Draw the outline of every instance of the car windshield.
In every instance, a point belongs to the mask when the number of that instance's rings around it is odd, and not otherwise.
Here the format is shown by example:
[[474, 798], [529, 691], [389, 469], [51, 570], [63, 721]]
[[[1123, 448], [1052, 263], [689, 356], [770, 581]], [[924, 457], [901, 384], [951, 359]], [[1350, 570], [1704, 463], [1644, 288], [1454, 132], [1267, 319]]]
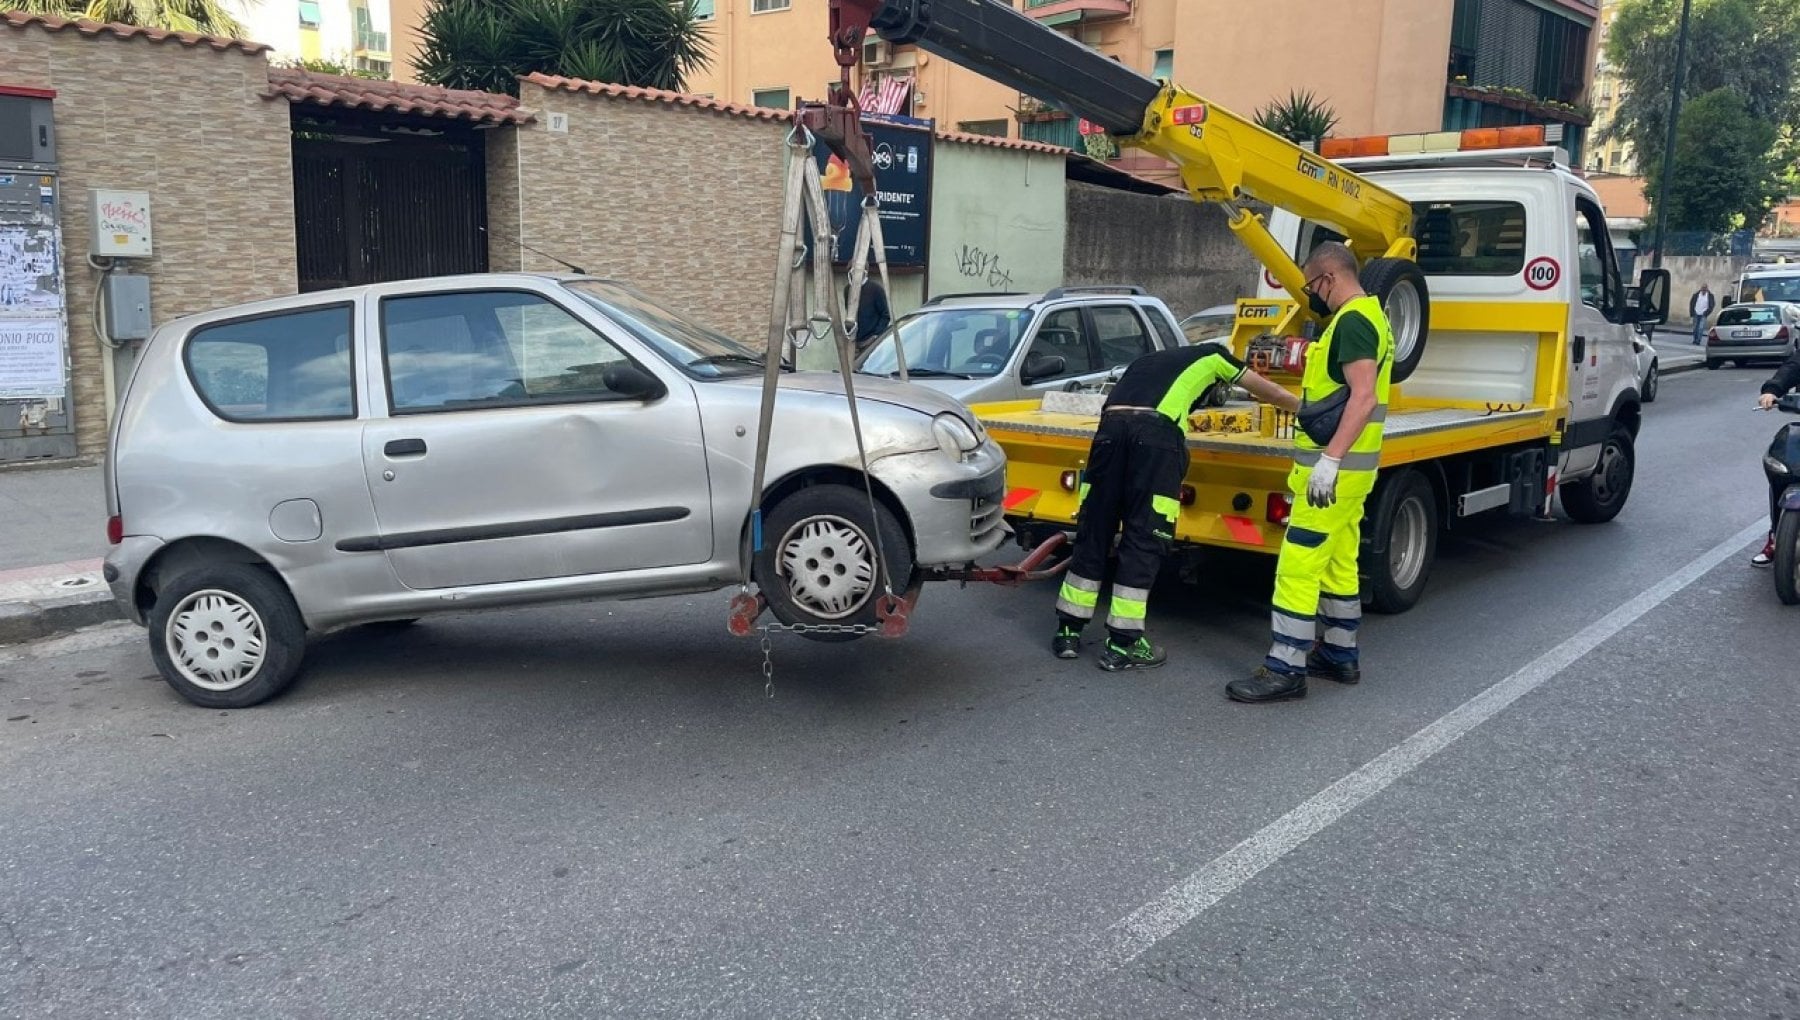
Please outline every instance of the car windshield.
[[1747, 277], [1743, 279], [1740, 296], [1742, 301], [1800, 302], [1800, 275], [1784, 275], [1765, 277]]
[[1779, 322], [1778, 310], [1773, 306], [1760, 305], [1756, 306], [1738, 306], [1725, 309], [1720, 314], [1717, 321], [1719, 325], [1773, 325]]
[[633, 288], [615, 282], [595, 280], [579, 280], [566, 283], [567, 289], [596, 307], [675, 366], [698, 378], [715, 378], [758, 372], [764, 366], [761, 352], [669, 309]]
[[923, 377], [990, 378], [1002, 373], [1028, 328], [1032, 313], [1026, 309], [938, 308], [918, 311], [901, 318], [864, 356], [858, 371], [891, 377], [899, 373], [894, 350], [896, 338], [903, 344], [908, 371]]

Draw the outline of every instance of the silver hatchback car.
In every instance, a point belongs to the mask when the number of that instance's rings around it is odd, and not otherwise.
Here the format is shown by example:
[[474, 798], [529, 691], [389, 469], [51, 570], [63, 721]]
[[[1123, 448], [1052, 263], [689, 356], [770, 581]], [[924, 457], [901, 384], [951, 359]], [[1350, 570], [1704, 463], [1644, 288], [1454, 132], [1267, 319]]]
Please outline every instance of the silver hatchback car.
[[300, 295], [190, 317], [162, 326], [145, 347], [115, 419], [105, 472], [112, 544], [104, 574], [129, 617], [146, 625], [159, 672], [187, 699], [208, 707], [245, 707], [278, 694], [298, 672], [308, 635], [359, 624], [404, 624], [426, 614], [562, 600], [705, 592], [743, 582], [747, 566], [782, 623], [808, 625], [871, 624], [888, 577], [902, 591], [919, 571], [966, 565], [1001, 544], [1004, 454], [954, 400], [927, 388], [863, 378], [856, 387], [876, 507], [871, 511], [840, 376], [784, 372], [775, 406], [765, 490], [751, 495], [763, 375], [761, 355], [620, 284], [586, 277], [518, 274], [440, 278]]

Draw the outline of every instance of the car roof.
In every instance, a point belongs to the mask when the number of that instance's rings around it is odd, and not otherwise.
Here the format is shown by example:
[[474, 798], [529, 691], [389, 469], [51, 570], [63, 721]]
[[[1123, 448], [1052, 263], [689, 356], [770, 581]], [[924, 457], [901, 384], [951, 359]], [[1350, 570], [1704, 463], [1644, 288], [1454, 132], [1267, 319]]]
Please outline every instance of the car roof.
[[352, 301], [370, 294], [402, 289], [409, 290], [424, 287], [441, 286], [446, 289], [465, 288], [489, 288], [532, 283], [564, 283], [590, 281], [629, 286], [626, 282], [610, 278], [569, 273], [497, 272], [423, 277], [290, 294], [248, 302], [211, 308], [169, 321], [163, 328], [182, 331], [192, 322], [228, 320]]
[[1160, 300], [1147, 292], [1144, 288], [1133, 285], [1062, 286], [1045, 292], [979, 292], [942, 294], [934, 297], [910, 314], [947, 308], [1024, 309], [1056, 301], [1118, 302], [1160, 304]]

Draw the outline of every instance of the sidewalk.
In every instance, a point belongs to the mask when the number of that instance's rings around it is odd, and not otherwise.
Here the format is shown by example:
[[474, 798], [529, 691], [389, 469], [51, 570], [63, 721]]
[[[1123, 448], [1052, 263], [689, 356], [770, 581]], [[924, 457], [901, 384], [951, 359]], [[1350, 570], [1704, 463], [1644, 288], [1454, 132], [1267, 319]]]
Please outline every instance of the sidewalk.
[[6, 522], [0, 533], [0, 647], [118, 618], [119, 614], [100, 572], [105, 547], [106, 516], [100, 468], [94, 467], [0, 469], [0, 519]]
[[1665, 375], [1698, 369], [1704, 366], [1703, 348], [1692, 345], [1692, 333], [1684, 329], [1659, 328], [1653, 336], [1652, 344], [1657, 353], [1658, 373]]

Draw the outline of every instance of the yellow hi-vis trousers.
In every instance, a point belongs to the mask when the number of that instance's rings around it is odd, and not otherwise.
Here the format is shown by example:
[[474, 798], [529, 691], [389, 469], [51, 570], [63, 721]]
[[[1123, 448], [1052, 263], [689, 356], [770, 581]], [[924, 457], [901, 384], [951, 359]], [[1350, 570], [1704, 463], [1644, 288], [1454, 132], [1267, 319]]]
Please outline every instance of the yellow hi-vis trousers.
[[1319, 638], [1319, 652], [1328, 662], [1354, 664], [1357, 660], [1357, 633], [1362, 619], [1358, 565], [1361, 522], [1374, 475], [1362, 479], [1360, 472], [1340, 474], [1337, 500], [1331, 507], [1315, 508], [1306, 502], [1305, 491], [1310, 469], [1296, 468], [1290, 481], [1296, 497], [1277, 565], [1272, 614], [1273, 641], [1264, 665], [1272, 671], [1291, 676], [1305, 674], [1308, 655]]

